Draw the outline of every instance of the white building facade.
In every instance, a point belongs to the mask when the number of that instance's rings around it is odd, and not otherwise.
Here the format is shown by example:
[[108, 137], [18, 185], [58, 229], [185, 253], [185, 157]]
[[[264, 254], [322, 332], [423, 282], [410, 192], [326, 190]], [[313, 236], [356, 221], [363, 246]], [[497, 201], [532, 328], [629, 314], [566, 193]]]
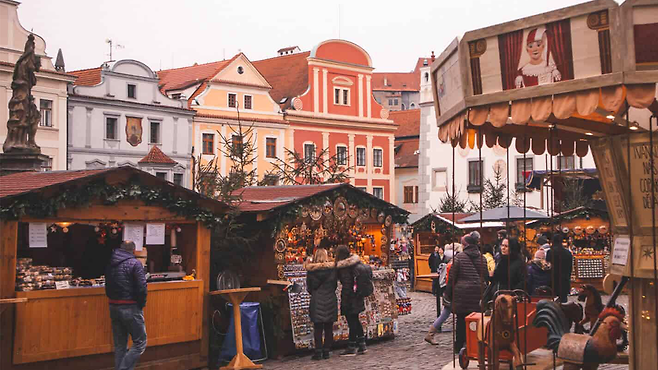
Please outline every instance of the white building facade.
[[[549, 190], [535, 190], [525, 189], [523, 185], [523, 172], [549, 169], [556, 171], [560, 168], [564, 170], [571, 169], [596, 168], [591, 152], [582, 158], [576, 156], [564, 157], [551, 156], [548, 154], [536, 155], [529, 151], [525, 156], [515, 150], [514, 139], [508, 150], [497, 145], [492, 148], [483, 145], [480, 156], [477, 146], [473, 149], [463, 149], [458, 146], [454, 149], [454, 179], [455, 191], [462, 201], [471, 201], [477, 205], [480, 201], [480, 192], [482, 187], [479, 181], [478, 162], [481, 157], [482, 181], [490, 180], [494, 182], [494, 168], [498, 168], [503, 175], [502, 182], [510, 186], [510, 202], [514, 199], [517, 190], [516, 198], [522, 201], [524, 192], [527, 206], [549, 211], [550, 205], [547, 197]], [[420, 185], [419, 206], [425, 214], [439, 207], [441, 199], [448, 193], [453, 194], [453, 147], [448, 143], [442, 143], [438, 138], [438, 130], [433, 100], [429, 65], [421, 69], [421, 115], [419, 153], [419, 179]], [[509, 182], [506, 181], [509, 173]]]
[[158, 76], [147, 66], [136, 60], [122, 60], [105, 64], [98, 68], [71, 72], [79, 78], [70, 89], [68, 113], [69, 134], [68, 139], [68, 153], [69, 169], [99, 168], [129, 165], [143, 170], [166, 180], [188, 187], [192, 185], [191, 172], [192, 124], [194, 111], [187, 109], [184, 101], [170, 98], [160, 93]]
[[[66, 160], [67, 116], [67, 86], [76, 78], [61, 71], [56, 71], [51, 58], [46, 53], [46, 44], [44, 39], [35, 34], [35, 53], [41, 57], [41, 70], [36, 73], [37, 83], [32, 90], [32, 94], [35, 98], [35, 103], [41, 113], [41, 121], [37, 131], [35, 139], [43, 154], [51, 158], [49, 162], [44, 164], [44, 170], [65, 170], [67, 164]], [[0, 111], [0, 147], [7, 137], [8, 103], [12, 96], [11, 85], [15, 63], [23, 53], [25, 44], [30, 33], [21, 24], [18, 18], [17, 10], [19, 3], [15, 1], [5, 0], [0, 0], [0, 103], [3, 107]]]

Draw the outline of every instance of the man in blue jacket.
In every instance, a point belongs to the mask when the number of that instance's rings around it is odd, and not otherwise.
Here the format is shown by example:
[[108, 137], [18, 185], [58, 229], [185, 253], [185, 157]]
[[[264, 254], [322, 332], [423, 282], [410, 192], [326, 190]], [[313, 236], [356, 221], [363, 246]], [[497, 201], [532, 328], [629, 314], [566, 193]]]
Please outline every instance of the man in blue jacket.
[[[109, 302], [115, 351], [115, 370], [133, 370], [141, 355], [146, 350], [147, 338], [143, 309], [146, 304], [147, 289], [146, 278], [143, 265], [134, 257], [135, 243], [126, 239], [119, 248], [114, 250], [105, 274], [106, 283], [105, 288]], [[132, 347], [128, 350], [128, 335], [130, 335], [133, 343]]]

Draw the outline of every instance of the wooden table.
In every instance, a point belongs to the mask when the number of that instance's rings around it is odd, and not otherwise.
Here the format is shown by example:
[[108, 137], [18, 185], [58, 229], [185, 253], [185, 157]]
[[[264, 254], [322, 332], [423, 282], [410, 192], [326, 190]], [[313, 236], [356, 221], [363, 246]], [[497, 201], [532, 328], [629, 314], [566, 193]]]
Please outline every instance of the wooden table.
[[28, 298], [8, 298], [4, 299], [0, 299], [0, 313], [2, 313], [9, 304], [23, 303], [27, 302]]
[[231, 303], [233, 307], [233, 311], [235, 331], [236, 351], [236, 355], [228, 365], [220, 368], [221, 370], [236, 369], [259, 369], [264, 366], [255, 364], [243, 353], [242, 329], [241, 324], [241, 316], [240, 305], [249, 292], [256, 292], [261, 290], [260, 286], [251, 288], [243, 288], [214, 291], [210, 292], [210, 295], [221, 295]]

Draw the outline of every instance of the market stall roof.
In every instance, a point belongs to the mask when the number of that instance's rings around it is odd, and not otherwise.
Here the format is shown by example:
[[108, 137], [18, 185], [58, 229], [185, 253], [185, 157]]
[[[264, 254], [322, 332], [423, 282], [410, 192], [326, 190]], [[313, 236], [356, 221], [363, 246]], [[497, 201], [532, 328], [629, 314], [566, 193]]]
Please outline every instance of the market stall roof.
[[524, 214], [524, 208], [510, 205], [491, 209], [483, 211], [481, 216], [479, 212], [472, 215], [461, 220], [464, 223], [478, 223], [481, 221], [501, 221], [499, 222], [524, 220], [547, 219], [549, 218], [545, 213], [526, 208]]
[[584, 180], [590, 180], [594, 179], [598, 180], [598, 170], [594, 168], [582, 169], [550, 170], [535, 170], [528, 173], [524, 173], [526, 177], [526, 187], [534, 189], [540, 189], [541, 180], [545, 177], [555, 176], [554, 177]]
[[[593, 216], [591, 215], [599, 216], [608, 217], [608, 212], [605, 204], [595, 203], [595, 206], [591, 207], [587, 207], [583, 206], [559, 213], [555, 213], [552, 218], [552, 220], [557, 221], [566, 217], [582, 215], [586, 218], [586, 215]], [[530, 226], [546, 220], [544, 219], [537, 219], [526, 223], [526, 225]]]
[[[658, 55], [655, 51], [655, 43], [643, 41], [655, 38], [658, 33], [657, 1], [629, 0], [620, 5], [612, 0], [597, 0], [468, 32], [460, 39], [455, 39], [431, 66], [434, 101], [440, 140], [464, 147], [499, 146], [508, 148], [515, 137], [518, 152], [544, 153], [585, 156], [588, 151], [588, 140], [600, 137], [617, 135], [648, 129], [649, 115], [658, 113], [656, 94]], [[536, 43], [539, 51], [535, 53], [527, 46]]]
[[[432, 212], [413, 223], [415, 225], [419, 223], [423, 220], [428, 217], [432, 217], [444, 222], [450, 225], [454, 225], [457, 229], [475, 229], [480, 228], [480, 224], [466, 223], [462, 222], [462, 220], [474, 214], [472, 213], [455, 213], [453, 219], [453, 213], [442, 213]], [[505, 227], [505, 223], [496, 221], [488, 222], [483, 222], [482, 227], [485, 228], [501, 228]]]
[[359, 189], [348, 183], [341, 183], [337, 184], [299, 185], [269, 186], [260, 186], [246, 187], [238, 191], [242, 197], [242, 201], [238, 207], [240, 211], [250, 213], [267, 212], [276, 210], [305, 200], [315, 196], [331, 192], [340, 189], [348, 190], [356, 193], [360, 196], [368, 198], [376, 203], [380, 204], [382, 208], [387, 209], [401, 215], [407, 215], [409, 212]]
[[109, 185], [116, 185], [120, 184], [127, 185], [134, 181], [147, 186], [164, 190], [184, 199], [197, 201], [199, 205], [212, 211], [218, 213], [228, 210], [228, 205], [213, 199], [205, 197], [194, 191], [159, 178], [141, 170], [128, 166], [108, 168], [89, 170], [30, 172], [21, 172], [0, 177], [0, 201], [3, 206], [9, 205], [19, 198], [40, 194], [46, 196], [53, 196], [68, 188], [81, 188], [93, 182], [102, 180]]

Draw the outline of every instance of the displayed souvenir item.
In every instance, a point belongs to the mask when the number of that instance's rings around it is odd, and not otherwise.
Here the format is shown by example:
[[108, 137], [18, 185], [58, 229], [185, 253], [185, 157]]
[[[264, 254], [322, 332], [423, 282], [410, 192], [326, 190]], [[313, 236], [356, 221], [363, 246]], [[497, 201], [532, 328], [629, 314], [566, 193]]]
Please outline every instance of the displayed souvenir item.
[[359, 212], [357, 206], [352, 204], [348, 206], [348, 210], [347, 212], [349, 217], [352, 218], [356, 218], [359, 214]]
[[305, 206], [301, 208], [300, 213], [301, 217], [304, 218], [308, 217], [309, 215], [309, 211], [308, 207]]
[[390, 227], [392, 224], [393, 220], [391, 215], [387, 215], [384, 221], [384, 225], [387, 227]]
[[381, 243], [382, 247], [385, 247], [385, 245], [388, 241], [388, 237], [386, 235], [382, 235], [381, 238]]
[[606, 234], [608, 230], [608, 227], [606, 225], [603, 225], [599, 226], [598, 230], [600, 234]]
[[377, 216], [377, 220], [378, 222], [383, 224], [385, 221], [385, 217], [387, 216], [383, 213], [385, 212], [379, 212]]
[[573, 230], [576, 235], [581, 235], [583, 232], [583, 228], [580, 226], [575, 226]]
[[275, 244], [275, 250], [280, 253], [286, 252], [285, 251], [287, 246], [286, 244], [286, 240], [284, 239], [278, 239]]
[[596, 230], [593, 225], [592, 227], [591, 225], [589, 226], [587, 226], [586, 230], [587, 234], [594, 234], [595, 230]]
[[346, 216], [347, 218], [347, 203], [344, 197], [339, 197], [335, 200], [334, 205], [334, 216], [339, 220], [343, 220]]
[[275, 261], [277, 264], [284, 263], [284, 254], [280, 252], [276, 252], [278, 253], [275, 253]]
[[322, 209], [323, 214], [326, 216], [332, 214], [333, 210], [333, 204], [329, 201], [327, 201], [324, 205]]
[[562, 232], [562, 233], [567, 234], [569, 233], [569, 228], [567, 227], [563, 227]]
[[319, 205], [315, 205], [310, 209], [310, 213], [309, 214], [312, 220], [317, 221], [321, 219], [322, 217], [322, 207], [319, 206]]
[[369, 209], [367, 208], [362, 208], [360, 211], [360, 216], [365, 219], [367, 219], [369, 217], [370, 213]]
[[377, 219], [378, 212], [377, 209], [373, 208], [370, 211], [370, 218], [373, 219]]

